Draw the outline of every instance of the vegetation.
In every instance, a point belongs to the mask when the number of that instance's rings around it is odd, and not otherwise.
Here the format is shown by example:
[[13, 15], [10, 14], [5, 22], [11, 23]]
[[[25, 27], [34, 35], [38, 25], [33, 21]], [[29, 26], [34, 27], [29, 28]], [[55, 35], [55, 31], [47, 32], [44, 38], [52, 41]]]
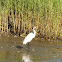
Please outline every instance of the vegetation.
[[11, 33], [12, 31], [14, 34], [18, 34], [16, 33], [20, 34], [24, 33], [24, 34], [28, 33], [32, 31], [33, 26], [34, 26], [38, 27], [36, 28], [37, 34], [37, 36], [43, 37], [47, 39], [49, 38], [50, 40], [51, 38], [54, 39], [58, 38], [62, 39], [62, 0], [0, 0], [0, 30], [3, 32], [7, 32], [8, 33], [9, 28]]

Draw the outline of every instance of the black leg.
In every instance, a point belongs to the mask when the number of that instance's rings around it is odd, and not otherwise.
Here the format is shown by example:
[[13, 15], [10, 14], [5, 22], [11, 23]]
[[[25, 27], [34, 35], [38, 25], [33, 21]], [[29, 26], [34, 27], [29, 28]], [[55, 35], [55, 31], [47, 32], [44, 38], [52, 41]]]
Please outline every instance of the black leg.
[[29, 46], [30, 46], [28, 41], [28, 48], [29, 50]]

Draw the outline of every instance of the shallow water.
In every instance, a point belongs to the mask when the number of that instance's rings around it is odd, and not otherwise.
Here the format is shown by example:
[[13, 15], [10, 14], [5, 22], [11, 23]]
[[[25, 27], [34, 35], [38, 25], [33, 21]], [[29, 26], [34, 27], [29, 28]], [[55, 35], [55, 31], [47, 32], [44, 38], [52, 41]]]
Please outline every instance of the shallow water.
[[42, 41], [39, 39], [34, 38], [36, 39], [33, 39], [30, 43], [30, 45], [29, 50], [27, 46], [28, 45], [22, 45], [22, 42], [24, 38], [20, 37], [16, 37], [10, 36], [11, 37], [4, 36], [0, 36], [0, 62], [62, 62], [62, 42], [61, 41], [59, 42], [54, 42], [46, 41]]

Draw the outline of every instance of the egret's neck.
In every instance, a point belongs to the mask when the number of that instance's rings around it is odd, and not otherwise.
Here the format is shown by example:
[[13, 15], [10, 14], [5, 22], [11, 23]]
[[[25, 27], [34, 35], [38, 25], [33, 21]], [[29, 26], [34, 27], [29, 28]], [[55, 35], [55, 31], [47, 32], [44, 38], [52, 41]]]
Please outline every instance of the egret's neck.
[[33, 29], [34, 33], [34, 37], [36, 35], [36, 31]]

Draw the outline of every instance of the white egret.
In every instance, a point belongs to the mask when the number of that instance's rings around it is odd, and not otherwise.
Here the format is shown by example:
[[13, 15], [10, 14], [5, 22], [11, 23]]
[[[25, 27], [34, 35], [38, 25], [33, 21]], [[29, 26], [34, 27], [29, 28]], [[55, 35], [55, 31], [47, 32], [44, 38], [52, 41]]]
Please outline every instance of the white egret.
[[32, 33], [32, 32], [27, 35], [24, 40], [23, 43], [24, 44], [26, 45], [28, 43], [29, 46], [29, 42], [34, 38], [35, 38], [36, 33], [35, 29], [36, 27], [34, 25], [33, 29], [34, 33]]

